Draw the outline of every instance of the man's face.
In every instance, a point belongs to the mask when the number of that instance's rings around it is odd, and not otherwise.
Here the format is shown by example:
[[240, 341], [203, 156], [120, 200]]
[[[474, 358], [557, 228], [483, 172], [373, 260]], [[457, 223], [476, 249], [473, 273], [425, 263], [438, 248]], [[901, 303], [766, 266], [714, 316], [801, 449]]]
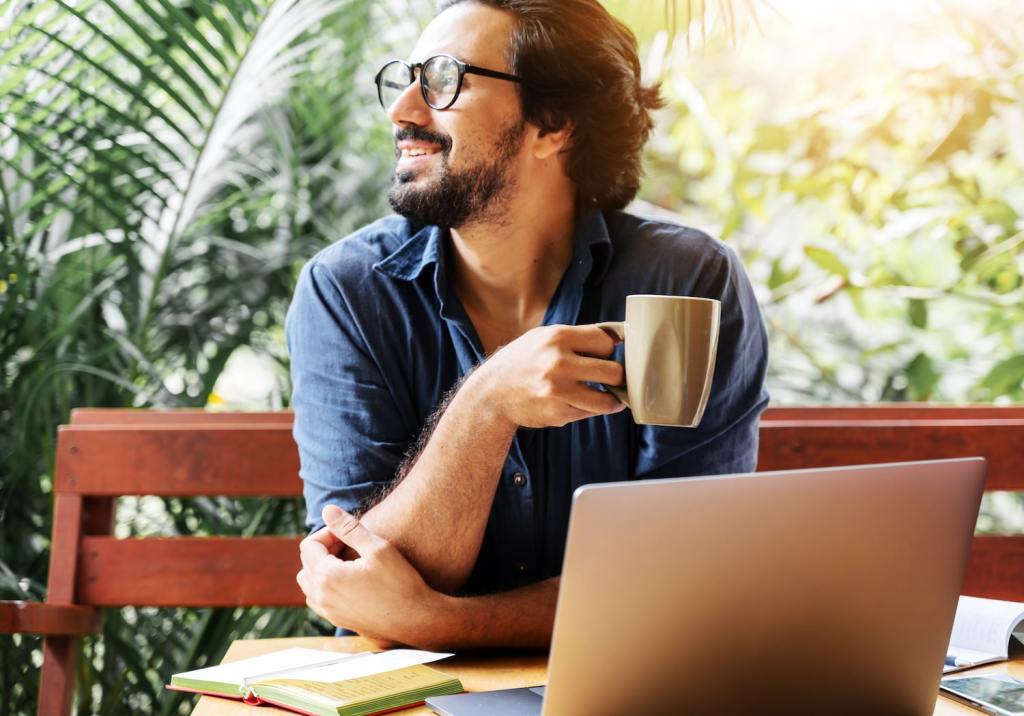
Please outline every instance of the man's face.
[[[422, 98], [418, 78], [390, 107], [387, 113], [394, 124], [397, 163], [394, 182], [388, 197], [393, 210], [417, 222], [453, 228], [500, 213], [501, 207], [516, 184], [515, 165], [522, 148], [525, 128], [515, 83], [467, 73], [454, 106], [442, 111], [431, 108]], [[453, 6], [436, 17], [424, 31], [409, 60], [417, 63], [442, 52], [482, 68], [509, 72], [505, 55], [515, 20], [510, 14], [469, 1]]]

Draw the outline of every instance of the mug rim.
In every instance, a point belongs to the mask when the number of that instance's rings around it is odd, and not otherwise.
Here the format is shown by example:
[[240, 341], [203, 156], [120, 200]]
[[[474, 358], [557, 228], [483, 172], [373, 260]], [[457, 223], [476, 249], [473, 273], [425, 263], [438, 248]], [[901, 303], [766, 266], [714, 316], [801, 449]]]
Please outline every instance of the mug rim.
[[630, 294], [626, 296], [627, 301], [632, 298], [650, 298], [672, 300], [699, 301], [711, 303], [720, 304], [720, 300], [711, 298], [695, 296], [666, 295], [656, 294]]

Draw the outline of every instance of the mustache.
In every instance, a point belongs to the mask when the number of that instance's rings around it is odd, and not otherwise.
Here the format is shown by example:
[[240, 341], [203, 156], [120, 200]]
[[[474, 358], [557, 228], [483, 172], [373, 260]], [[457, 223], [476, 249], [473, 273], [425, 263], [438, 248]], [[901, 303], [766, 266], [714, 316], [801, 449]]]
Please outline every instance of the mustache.
[[[396, 144], [401, 141], [406, 140], [412, 140], [426, 142], [438, 145], [441, 149], [442, 154], [447, 154], [452, 146], [452, 140], [450, 136], [432, 131], [419, 127], [404, 127], [397, 130], [393, 133], [393, 140]], [[396, 145], [395, 153], [396, 157], [401, 154]]]

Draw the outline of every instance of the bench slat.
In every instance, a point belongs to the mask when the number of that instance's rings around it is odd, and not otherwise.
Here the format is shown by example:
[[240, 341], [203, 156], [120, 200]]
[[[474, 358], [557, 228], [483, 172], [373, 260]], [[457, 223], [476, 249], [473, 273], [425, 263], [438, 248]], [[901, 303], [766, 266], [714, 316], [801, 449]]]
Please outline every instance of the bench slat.
[[822, 424], [763, 423], [760, 431], [759, 470], [777, 470], [978, 456], [988, 459], [988, 474], [985, 490], [1024, 490], [1024, 452], [1021, 448], [1021, 437], [1024, 432], [1024, 421], [979, 420], [975, 421], [932, 421], [901, 424], [882, 421], [835, 422]]
[[76, 605], [57, 605], [44, 603], [17, 601], [0, 601], [0, 634], [81, 635], [91, 634], [98, 631], [102, 614], [93, 608]]
[[769, 407], [761, 416], [762, 422], [769, 421], [865, 420], [908, 420], [927, 419], [953, 420], [994, 419], [1024, 419], [1024, 406], [962, 405], [950, 405], [899, 403], [856, 405], [821, 405]]
[[[206, 538], [153, 538], [122, 540], [110, 537], [84, 537], [76, 602], [109, 608], [130, 605], [147, 606], [225, 607], [258, 605], [269, 606], [304, 606], [304, 599], [293, 578], [301, 566], [298, 555], [299, 536], [292, 537]], [[1024, 592], [1024, 536], [980, 536], [974, 539], [963, 594], [1019, 600]]]
[[961, 594], [1014, 601], [1024, 600], [1024, 536], [977, 536], [972, 542], [971, 559]]
[[201, 409], [169, 409], [165, 410], [140, 408], [136, 409], [108, 408], [78, 408], [71, 411], [70, 423], [74, 425], [126, 425], [172, 425], [191, 424], [212, 425], [235, 424], [243, 425], [252, 424], [267, 424], [291, 426], [293, 421], [292, 411], [248, 412], [229, 411], [218, 412]]
[[[62, 426], [58, 442], [57, 491], [91, 495], [153, 494], [167, 496], [220, 495], [249, 496], [295, 496], [301, 494], [297, 451], [289, 428], [281, 423], [239, 426], [209, 424], [200, 426], [168, 425], [138, 427]], [[759, 469], [772, 470], [982, 455], [989, 460], [988, 490], [1024, 490], [1024, 452], [1018, 448], [1024, 419], [916, 420], [909, 422], [882, 420], [831, 420], [806, 423], [779, 420], [762, 422]]]
[[186, 426], [170, 425], [138, 427], [83, 426], [62, 426], [58, 433], [55, 490], [59, 492], [98, 496], [144, 495], [175, 496], [296, 496], [301, 494], [298, 453], [289, 427], [268, 424], [243, 426], [221, 425]]
[[[771, 406], [762, 414], [762, 421], [788, 420], [873, 419], [920, 419], [1003, 418], [1024, 418], [1024, 406], [958, 405], [892, 403], [888, 404], [844, 405]], [[293, 424], [294, 414], [291, 410], [255, 412], [223, 411], [210, 411], [202, 409], [167, 409], [76, 408], [71, 414], [71, 423], [76, 425], [163, 424], [200, 423], [204, 424], [247, 423]]]
[[300, 537], [198, 537], [122, 539], [95, 536], [82, 539], [76, 596], [79, 603], [106, 607], [133, 606], [176, 607], [303, 606], [306, 602], [294, 578], [301, 567], [299, 555]]

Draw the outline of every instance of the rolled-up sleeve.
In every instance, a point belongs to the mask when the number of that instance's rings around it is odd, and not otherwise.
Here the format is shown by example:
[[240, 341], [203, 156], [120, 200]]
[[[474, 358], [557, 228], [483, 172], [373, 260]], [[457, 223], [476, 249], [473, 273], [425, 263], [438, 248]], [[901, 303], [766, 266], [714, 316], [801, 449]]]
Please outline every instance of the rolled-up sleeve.
[[321, 510], [329, 503], [354, 512], [393, 479], [411, 438], [377, 362], [365, 344], [346, 295], [331, 274], [314, 258], [301, 272], [286, 321], [286, 337], [291, 360], [292, 400], [295, 416], [293, 435], [298, 447], [307, 509], [307, 527], [312, 530], [322, 526]]

